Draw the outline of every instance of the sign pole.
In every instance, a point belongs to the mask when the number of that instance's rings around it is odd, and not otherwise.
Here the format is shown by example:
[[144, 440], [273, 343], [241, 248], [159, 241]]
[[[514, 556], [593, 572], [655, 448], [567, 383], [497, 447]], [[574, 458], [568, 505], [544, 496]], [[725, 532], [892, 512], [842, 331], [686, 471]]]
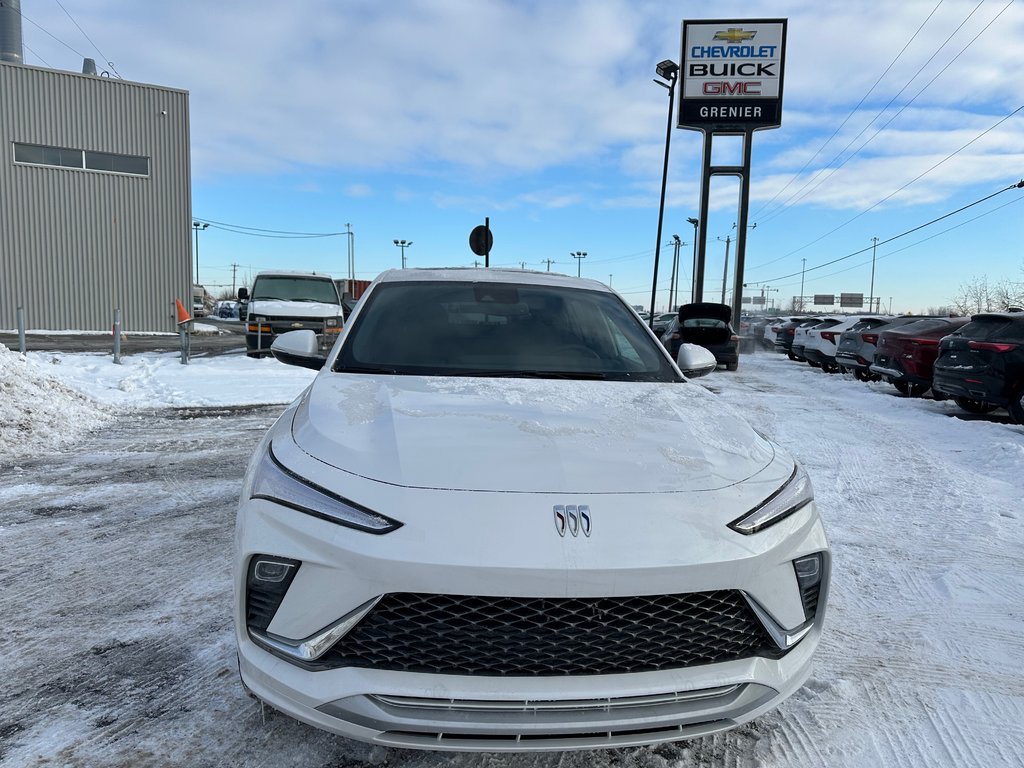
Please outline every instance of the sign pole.
[[736, 243], [736, 257], [733, 296], [732, 312], [734, 328], [739, 329], [740, 323], [745, 261], [745, 252], [749, 202], [753, 131], [747, 130], [744, 135], [743, 171], [741, 181], [738, 229]]

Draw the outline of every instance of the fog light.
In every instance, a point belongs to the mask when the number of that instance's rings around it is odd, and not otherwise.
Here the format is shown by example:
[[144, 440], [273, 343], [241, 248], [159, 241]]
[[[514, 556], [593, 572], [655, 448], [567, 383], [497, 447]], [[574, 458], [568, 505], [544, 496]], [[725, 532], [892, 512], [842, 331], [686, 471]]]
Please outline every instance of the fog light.
[[250, 559], [246, 582], [246, 623], [248, 627], [264, 631], [268, 627], [282, 602], [300, 566], [300, 561], [269, 555], [257, 554]]
[[253, 576], [255, 580], [265, 582], [281, 582], [286, 578], [290, 570], [295, 566], [290, 562], [284, 562], [276, 560], [261, 559], [255, 561]]
[[823, 573], [823, 556], [821, 552], [799, 558], [793, 561], [806, 619], [812, 619], [816, 614], [821, 582]]

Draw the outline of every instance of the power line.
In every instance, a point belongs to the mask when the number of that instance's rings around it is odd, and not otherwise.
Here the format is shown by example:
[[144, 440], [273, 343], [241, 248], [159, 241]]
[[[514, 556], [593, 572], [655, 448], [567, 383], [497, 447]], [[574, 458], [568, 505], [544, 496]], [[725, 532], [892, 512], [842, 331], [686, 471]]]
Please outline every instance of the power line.
[[277, 236], [302, 238], [329, 237], [347, 235], [347, 232], [308, 232], [276, 230], [251, 227], [224, 222], [216, 221], [199, 216], [193, 216], [194, 219], [207, 223], [216, 228], [240, 234], [247, 234], [255, 236]]
[[17, 11], [23, 20], [28, 22], [50, 37], [54, 40], [73, 52], [82, 59], [86, 58], [85, 56], [67, 43], [58, 38], [40, 25], [28, 17], [18, 9], [13, 9]]
[[[1010, 0], [988, 23], [908, 101], [904, 104], [890, 117], [865, 141], [836, 166], [830, 169], [819, 180], [818, 177], [824, 169], [820, 170], [780, 207], [763, 217], [762, 221], [769, 221], [775, 218], [808, 196], [856, 156], [909, 107], [993, 24], [1013, 4], [1014, 0]], [[875, 116], [830, 162], [837, 160], [874, 123], [917, 77], [923, 69], [934, 58], [934, 54], [912, 79]], [[936, 52], [942, 49], [970, 17], [970, 14]], [[980, 3], [971, 14], [980, 7]]]
[[59, 0], [54, 0], [57, 4], [65, 13], [72, 22], [89, 42], [114, 73], [121, 80], [121, 76], [114, 66], [113, 62], [109, 61], [96, 44], [78, 23]]
[[800, 175], [822, 152], [853, 116], [901, 57], [942, 4], [943, 0], [939, 1], [904, 46], [853, 108], [842, 122], [814, 154], [771, 199], [764, 203], [751, 215], [751, 219], [756, 219], [760, 212], [769, 207]]
[[759, 265], [754, 269], [760, 269], [793, 255], [823, 240], [851, 223], [893, 197], [921, 179], [1002, 124], [1009, 119], [1024, 109], [1024, 105], [1021, 105], [998, 121], [993, 125], [929, 168], [900, 187], [841, 224], [806, 244], [764, 264]]
[[43, 63], [47, 67], [53, 69], [53, 67], [35, 51], [31, 47], [26, 44], [23, 44], [25, 49], [31, 53]]
[[[887, 244], [977, 205], [1009, 190], [1024, 188], [1024, 179], [1017, 183], [1008, 186], [982, 198], [936, 218], [877, 243], [881, 246]], [[774, 284], [778, 281], [799, 275], [803, 272], [809, 272], [826, 267], [871, 250], [873, 245], [859, 250], [816, 266], [811, 267], [804, 270], [772, 278], [749, 283], [746, 285], [756, 285], [764, 283]]]

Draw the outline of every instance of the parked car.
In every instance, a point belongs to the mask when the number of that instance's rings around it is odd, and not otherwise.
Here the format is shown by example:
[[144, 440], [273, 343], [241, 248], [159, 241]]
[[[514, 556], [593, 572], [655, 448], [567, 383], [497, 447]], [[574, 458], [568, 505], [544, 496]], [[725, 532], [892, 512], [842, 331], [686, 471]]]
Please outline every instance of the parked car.
[[778, 333], [787, 322], [797, 319], [796, 315], [789, 317], [778, 317], [768, 318], [764, 327], [762, 344], [765, 349], [769, 351], [774, 351]]
[[812, 317], [802, 316], [794, 319], [782, 325], [776, 336], [774, 344], [775, 351], [787, 355], [792, 361], [797, 359], [792, 350], [792, 346], [794, 341], [797, 328], [815, 325], [821, 322], [823, 318], [817, 317]]
[[676, 356], [681, 344], [687, 343], [696, 344], [705, 348], [713, 353], [718, 364], [725, 365], [727, 370], [735, 372], [738, 368], [738, 347], [739, 337], [734, 331], [730, 322], [732, 311], [728, 305], [717, 303], [695, 303], [681, 306], [675, 318], [662, 336], [662, 340], [672, 357]]
[[669, 313], [662, 313], [655, 316], [653, 324], [651, 326], [652, 331], [658, 336], [660, 337], [677, 317], [677, 312], [671, 312]]
[[846, 316], [841, 322], [829, 328], [820, 331], [805, 345], [804, 354], [808, 361], [818, 362], [824, 371], [831, 373], [839, 373], [841, 369], [836, 359], [837, 350], [843, 333], [847, 331], [858, 331], [869, 328], [877, 322], [883, 322], [889, 318], [858, 315]]
[[865, 317], [856, 330], [848, 330], [841, 335], [836, 354], [836, 362], [841, 368], [854, 373], [855, 377], [862, 381], [877, 381], [881, 378], [879, 374], [871, 372], [870, 367], [873, 362], [879, 335], [883, 331], [892, 330], [926, 318], [922, 316], [906, 316], [894, 317]]
[[820, 362], [808, 358], [806, 354], [807, 346], [815, 347], [818, 342], [818, 333], [840, 324], [843, 320], [842, 316], [823, 318], [818, 324], [798, 326], [795, 331], [791, 348], [792, 356], [791, 358], [801, 362], [807, 362], [813, 367], [820, 367]]
[[933, 366], [938, 355], [940, 339], [960, 328], [968, 322], [968, 318], [936, 318], [922, 319], [903, 326], [880, 332], [872, 365], [869, 370], [893, 384], [900, 393], [913, 397], [924, 395], [932, 386]]
[[1004, 406], [1017, 424], [1024, 424], [1024, 312], [1003, 313], [986, 313], [974, 315], [969, 322], [940, 341], [938, 357], [934, 364], [933, 390], [952, 396], [959, 406], [970, 412], [983, 412]]
[[[235, 630], [241, 680], [261, 701], [306, 723], [356, 739], [393, 747], [467, 751], [562, 750], [658, 743], [719, 732], [751, 720], [799, 689], [808, 675], [824, 619], [831, 559], [807, 475], [787, 452], [758, 433], [707, 389], [687, 380], [623, 298], [597, 281], [516, 270], [404, 270], [386, 271], [368, 288], [339, 343], [323, 358], [309, 329], [281, 335], [272, 348], [280, 359], [320, 369], [308, 390], [288, 407], [257, 446], [244, 479], [234, 540]], [[712, 361], [706, 350], [684, 344], [677, 363], [692, 351]]]

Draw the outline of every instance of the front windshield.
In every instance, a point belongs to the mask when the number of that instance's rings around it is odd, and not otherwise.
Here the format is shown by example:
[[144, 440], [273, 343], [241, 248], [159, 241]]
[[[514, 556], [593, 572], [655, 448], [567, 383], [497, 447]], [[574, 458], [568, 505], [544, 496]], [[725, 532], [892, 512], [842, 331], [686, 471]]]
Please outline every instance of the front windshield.
[[265, 300], [280, 300], [317, 302], [335, 304], [339, 303], [338, 294], [333, 282], [328, 279], [320, 279], [297, 276], [259, 276], [255, 282], [250, 301]]
[[612, 293], [557, 286], [465, 281], [437, 282], [415, 281], [377, 285], [351, 326], [333, 369], [339, 372], [438, 375], [510, 376], [648, 381], [674, 381], [680, 378], [634, 312]]

